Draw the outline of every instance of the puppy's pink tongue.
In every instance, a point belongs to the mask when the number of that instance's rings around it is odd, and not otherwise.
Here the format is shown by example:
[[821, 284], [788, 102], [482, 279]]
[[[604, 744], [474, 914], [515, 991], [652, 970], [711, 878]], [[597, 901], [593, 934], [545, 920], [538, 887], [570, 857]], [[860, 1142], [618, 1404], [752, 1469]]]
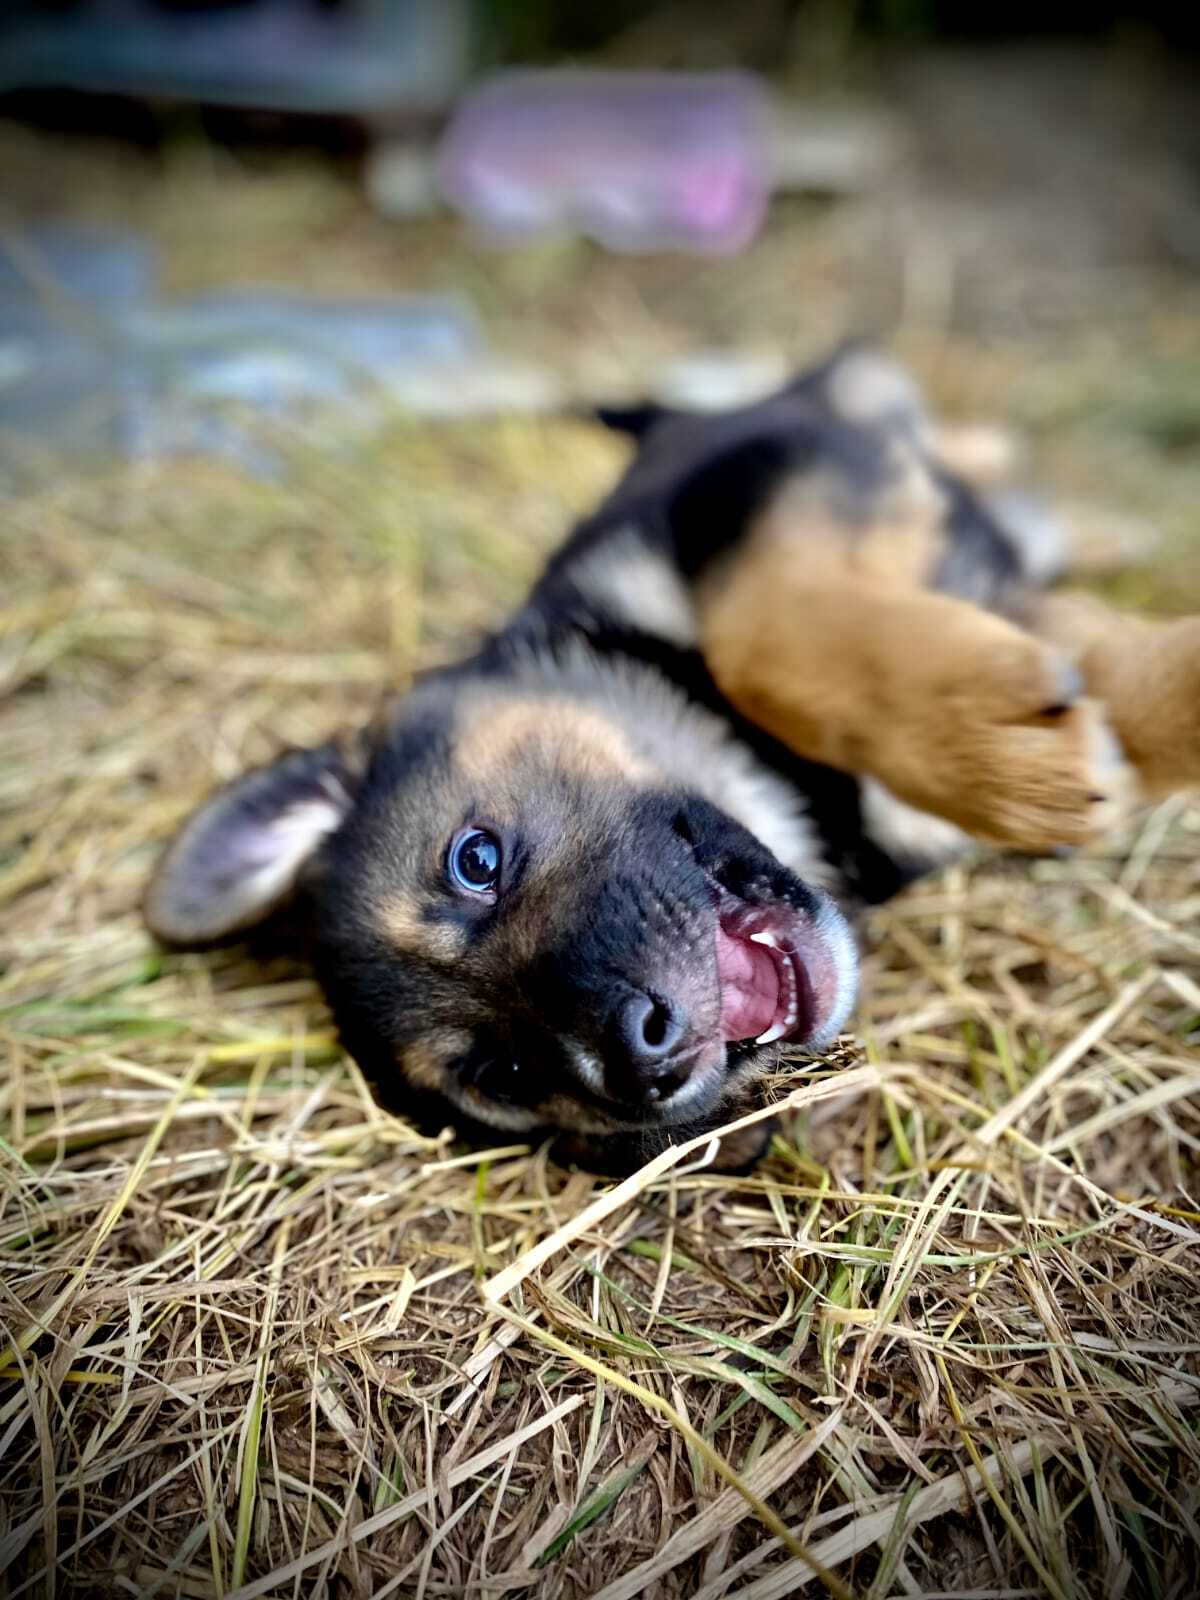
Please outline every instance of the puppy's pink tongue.
[[720, 1025], [725, 1042], [755, 1038], [771, 1027], [779, 1006], [779, 977], [776, 965], [767, 948], [757, 943], [733, 937], [717, 926], [717, 960], [721, 997]]

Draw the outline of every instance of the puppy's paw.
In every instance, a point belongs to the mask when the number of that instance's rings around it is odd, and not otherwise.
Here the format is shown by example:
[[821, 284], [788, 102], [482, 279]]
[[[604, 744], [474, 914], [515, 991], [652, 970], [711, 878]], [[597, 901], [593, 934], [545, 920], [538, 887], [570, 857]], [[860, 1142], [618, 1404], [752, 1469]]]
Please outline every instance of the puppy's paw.
[[1100, 703], [1091, 699], [1054, 703], [1028, 719], [979, 729], [980, 753], [977, 793], [966, 802], [960, 824], [984, 840], [1010, 848], [1038, 851], [1085, 845], [1118, 827], [1135, 799], [1135, 780]]
[[1082, 697], [1080, 675], [1067, 659], [1030, 636], [1013, 630], [993, 637], [959, 669], [943, 694], [932, 697], [923, 778], [927, 792], [916, 800], [985, 842], [1022, 850], [1041, 851], [1085, 844], [1117, 826], [1134, 798], [1134, 778], [1101, 704]]

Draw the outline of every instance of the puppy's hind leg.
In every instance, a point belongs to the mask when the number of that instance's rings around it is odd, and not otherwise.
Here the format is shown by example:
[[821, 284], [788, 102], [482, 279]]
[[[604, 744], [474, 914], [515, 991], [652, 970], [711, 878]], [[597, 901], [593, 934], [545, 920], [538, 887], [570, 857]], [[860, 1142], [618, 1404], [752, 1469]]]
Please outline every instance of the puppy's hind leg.
[[1028, 622], [1040, 638], [1071, 656], [1080, 671], [1087, 693], [1101, 701], [1148, 798], [1200, 785], [1200, 616], [1166, 620], [1152, 620], [1120, 612], [1088, 596], [1059, 593], [1037, 597], [1032, 603]]

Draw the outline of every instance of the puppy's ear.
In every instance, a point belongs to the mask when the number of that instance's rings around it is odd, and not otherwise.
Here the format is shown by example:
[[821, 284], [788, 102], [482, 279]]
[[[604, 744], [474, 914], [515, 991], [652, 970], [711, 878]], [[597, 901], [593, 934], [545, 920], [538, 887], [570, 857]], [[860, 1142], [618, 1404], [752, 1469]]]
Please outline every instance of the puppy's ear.
[[189, 819], [167, 850], [148, 889], [143, 909], [150, 930], [164, 942], [180, 945], [208, 943], [262, 922], [290, 896], [304, 867], [326, 837], [339, 827], [353, 806], [357, 780], [342, 750], [332, 743], [318, 748], [291, 752], [225, 786]]

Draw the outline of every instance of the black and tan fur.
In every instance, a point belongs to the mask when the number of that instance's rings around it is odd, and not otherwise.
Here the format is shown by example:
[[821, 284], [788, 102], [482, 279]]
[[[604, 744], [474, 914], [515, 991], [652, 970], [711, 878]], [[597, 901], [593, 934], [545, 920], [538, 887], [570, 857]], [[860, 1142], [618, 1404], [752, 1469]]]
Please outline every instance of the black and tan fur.
[[[220, 939], [263, 921], [285, 902], [301, 905], [311, 926], [314, 958], [344, 1041], [388, 1105], [473, 1132], [557, 1130], [589, 1162], [630, 1165], [669, 1141], [725, 1121], [748, 1097], [772, 1046], [725, 1036], [762, 998], [734, 1006], [717, 962], [738, 960], [765, 928], [789, 951], [775, 978], [800, 975], [796, 1042], [820, 1049], [849, 1016], [856, 966], [846, 921], [978, 838], [1033, 850], [1077, 844], [1110, 827], [1140, 794], [1200, 781], [1200, 623], [1121, 622], [1041, 591], [1061, 558], [1028, 547], [951, 468], [955, 439], [934, 433], [907, 381], [869, 352], [850, 351], [759, 404], [714, 417], [648, 409], [608, 416], [637, 439], [634, 461], [607, 501], [572, 533], [516, 617], [467, 660], [429, 675], [374, 729], [316, 750], [292, 753], [217, 794], [172, 844], [146, 899], [150, 927], [175, 944]], [[483, 832], [503, 863], [486, 894], [455, 879], [446, 853]]]

